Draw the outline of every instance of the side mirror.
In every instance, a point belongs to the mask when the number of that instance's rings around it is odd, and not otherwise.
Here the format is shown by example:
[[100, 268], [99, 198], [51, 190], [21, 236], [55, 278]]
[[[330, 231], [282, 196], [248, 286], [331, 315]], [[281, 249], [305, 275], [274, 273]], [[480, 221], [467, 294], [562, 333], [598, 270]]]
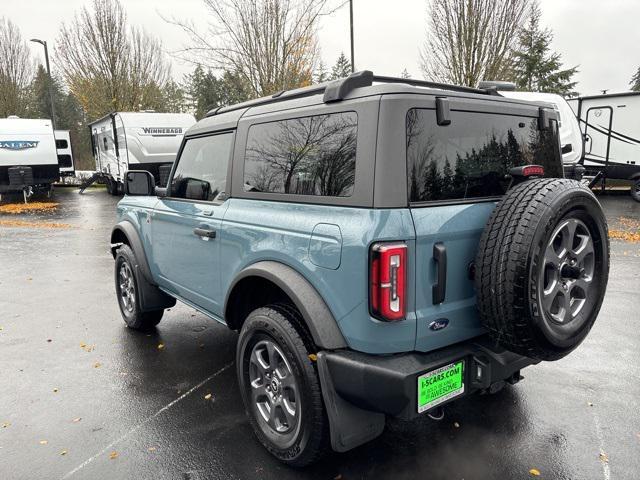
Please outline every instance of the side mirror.
[[133, 196], [149, 196], [153, 194], [155, 189], [155, 180], [152, 174], [147, 171], [137, 171], [131, 170], [126, 172], [125, 183], [125, 194]]
[[155, 195], [160, 198], [166, 197], [167, 195], [167, 187], [162, 187], [156, 186], [155, 189]]
[[187, 178], [185, 184], [186, 182], [185, 191], [185, 198], [195, 200], [209, 200], [211, 189], [210, 183], [206, 181], [201, 180], [192, 178]]

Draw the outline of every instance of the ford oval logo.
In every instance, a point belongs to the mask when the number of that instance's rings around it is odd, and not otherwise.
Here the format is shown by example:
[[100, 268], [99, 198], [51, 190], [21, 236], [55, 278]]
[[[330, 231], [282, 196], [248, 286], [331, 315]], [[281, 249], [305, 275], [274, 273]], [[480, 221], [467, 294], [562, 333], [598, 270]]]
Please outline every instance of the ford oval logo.
[[434, 331], [438, 331], [443, 329], [447, 327], [449, 323], [449, 320], [445, 318], [441, 318], [434, 321], [430, 323], [429, 328], [430, 330]]

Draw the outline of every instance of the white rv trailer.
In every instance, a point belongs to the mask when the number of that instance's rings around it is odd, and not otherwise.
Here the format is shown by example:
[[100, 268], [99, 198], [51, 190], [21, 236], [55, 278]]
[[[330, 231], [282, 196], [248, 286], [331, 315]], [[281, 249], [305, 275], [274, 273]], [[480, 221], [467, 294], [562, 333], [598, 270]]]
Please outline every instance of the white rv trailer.
[[559, 130], [562, 153], [563, 163], [565, 167], [579, 163], [583, 156], [584, 149], [582, 136], [577, 118], [567, 101], [561, 96], [557, 94], [534, 92], [506, 91], [500, 91], [501, 95], [509, 98], [513, 98], [531, 101], [544, 102], [552, 105], [559, 115]]
[[592, 184], [600, 180], [604, 189], [606, 179], [633, 180], [632, 197], [640, 202], [640, 92], [619, 93], [587, 96], [570, 99], [569, 103], [579, 119], [585, 141], [585, 150], [584, 165], [587, 175], [593, 177]]
[[152, 173], [158, 185], [165, 185], [172, 166], [186, 130], [196, 122], [194, 116], [190, 114], [158, 113], [146, 111], [144, 112], [114, 112], [89, 124], [93, 151], [96, 164], [96, 175], [90, 180], [95, 181], [101, 179], [106, 182], [109, 193], [118, 194], [123, 192], [124, 178], [127, 170], [145, 170]]
[[14, 116], [4, 119], [0, 119], [0, 195], [6, 192], [22, 191], [25, 199], [35, 190], [45, 190], [50, 193], [52, 183], [59, 179], [59, 169], [53, 128], [51, 120], [45, 119], [24, 119]]
[[72, 150], [71, 145], [70, 135], [68, 130], [55, 130], [54, 132], [57, 154], [60, 176], [63, 177], [70, 176], [74, 176], [75, 170]]
[[576, 168], [580, 163], [584, 155], [584, 144], [578, 120], [567, 100], [558, 94], [534, 92], [515, 91], [516, 85], [510, 82], [496, 81], [482, 81], [479, 86], [481, 88], [495, 88], [504, 97], [544, 103], [550, 105], [555, 109], [559, 116], [559, 132], [561, 147], [564, 170], [567, 177], [581, 179], [581, 168]]

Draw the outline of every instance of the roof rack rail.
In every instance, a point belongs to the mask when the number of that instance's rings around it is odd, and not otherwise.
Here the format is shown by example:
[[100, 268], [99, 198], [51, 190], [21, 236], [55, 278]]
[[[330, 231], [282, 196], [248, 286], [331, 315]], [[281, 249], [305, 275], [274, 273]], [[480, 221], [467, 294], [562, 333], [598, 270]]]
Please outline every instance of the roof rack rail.
[[213, 116], [220, 113], [224, 113], [246, 108], [274, 103], [287, 100], [306, 97], [324, 93], [323, 102], [329, 103], [343, 100], [350, 92], [357, 88], [371, 86], [374, 82], [383, 83], [397, 83], [467, 93], [495, 95], [500, 95], [495, 88], [484, 89], [453, 85], [435, 82], [384, 76], [375, 76], [372, 71], [364, 70], [353, 73], [347, 77], [326, 83], [289, 91], [282, 90], [270, 96], [248, 101], [234, 105], [216, 108], [209, 111], [204, 117]]
[[289, 91], [283, 90], [269, 96], [243, 102], [238, 104], [227, 106], [218, 107], [209, 111], [205, 116], [206, 117], [214, 116], [218, 114], [225, 113], [251, 107], [274, 103], [297, 98], [302, 98], [325, 92], [325, 84], [317, 85]]
[[415, 86], [440, 89], [465, 93], [484, 94], [497, 94], [493, 89], [484, 89], [462, 86], [448, 84], [423, 80], [405, 79], [405, 78], [382, 76], [373, 76], [373, 81], [381, 83], [403, 83]]

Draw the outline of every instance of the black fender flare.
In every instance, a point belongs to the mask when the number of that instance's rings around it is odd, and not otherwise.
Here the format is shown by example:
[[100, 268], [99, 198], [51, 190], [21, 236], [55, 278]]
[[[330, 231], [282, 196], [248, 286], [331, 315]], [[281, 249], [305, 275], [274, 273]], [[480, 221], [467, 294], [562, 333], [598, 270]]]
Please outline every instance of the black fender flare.
[[310, 332], [315, 343], [318, 347], [331, 350], [335, 349], [346, 348], [347, 344], [332, 313], [320, 295], [307, 279], [294, 269], [284, 264], [273, 261], [261, 261], [248, 266], [239, 272], [231, 284], [225, 297], [224, 308], [225, 318], [228, 318], [227, 312], [230, 307], [229, 300], [236, 286], [244, 279], [248, 277], [260, 277], [271, 282], [280, 288], [293, 302], [301, 314]]
[[111, 237], [111, 252], [113, 257], [115, 258], [117, 247], [121, 242], [118, 241], [118, 232], [121, 232], [126, 238], [130, 247], [134, 252], [140, 270], [146, 281], [152, 285], [156, 285], [153, 279], [141, 239], [135, 227], [130, 221], [122, 220], [112, 228]]
[[138, 283], [138, 287], [140, 291], [140, 297], [141, 307], [143, 311], [150, 311], [174, 307], [177, 300], [159, 289], [153, 279], [144, 249], [138, 233], [134, 225], [130, 221], [124, 220], [113, 226], [111, 237], [111, 252], [115, 259], [118, 246], [123, 243], [117, 238], [121, 235], [124, 235], [130, 248], [131, 248], [135, 257], [136, 265], [134, 266], [136, 273], [142, 277]]

